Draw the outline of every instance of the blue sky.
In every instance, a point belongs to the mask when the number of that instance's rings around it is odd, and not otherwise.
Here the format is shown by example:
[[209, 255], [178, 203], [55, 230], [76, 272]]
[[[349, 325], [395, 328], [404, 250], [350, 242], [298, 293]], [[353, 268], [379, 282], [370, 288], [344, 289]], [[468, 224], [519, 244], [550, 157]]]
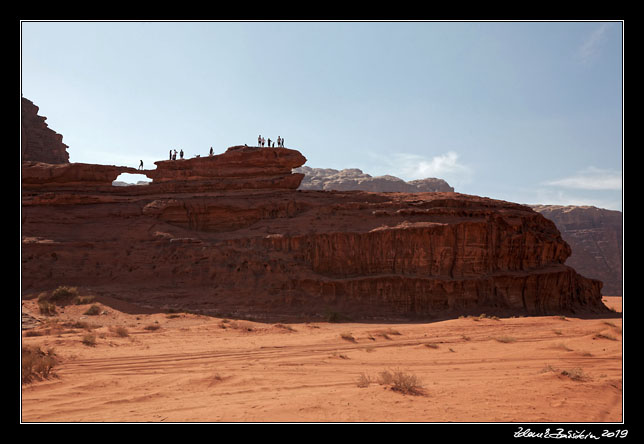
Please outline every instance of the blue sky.
[[154, 168], [154, 161], [167, 159], [169, 149], [183, 149], [187, 157], [206, 154], [211, 146], [217, 154], [234, 145], [255, 145], [259, 133], [267, 138], [285, 137], [287, 147], [299, 150], [307, 157], [307, 166], [325, 168], [359, 168], [372, 175], [390, 174], [407, 180], [434, 177], [443, 178], [459, 192], [528, 204], [594, 205], [603, 208], [622, 210], [623, 22], [262, 22], [21, 22], [21, 82], [23, 95], [39, 106], [50, 127], [63, 135], [72, 161], [137, 167], [142, 158], [146, 168]]

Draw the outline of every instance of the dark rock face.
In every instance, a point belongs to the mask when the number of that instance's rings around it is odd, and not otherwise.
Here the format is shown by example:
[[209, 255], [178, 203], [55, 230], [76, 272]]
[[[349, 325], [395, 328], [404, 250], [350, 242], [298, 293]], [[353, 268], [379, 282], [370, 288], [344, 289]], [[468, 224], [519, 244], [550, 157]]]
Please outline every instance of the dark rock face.
[[570, 206], [536, 205], [532, 208], [554, 222], [561, 233], [563, 238], [572, 247], [572, 253], [566, 263], [584, 275], [602, 281], [604, 285], [602, 291], [604, 295], [621, 296], [623, 285], [623, 245], [622, 212], [618, 211], [602, 209], [590, 206]]
[[39, 116], [38, 113], [39, 108], [29, 100], [23, 97], [21, 101], [21, 153], [22, 161], [28, 161], [41, 162], [51, 164], [62, 164], [69, 163], [69, 155], [67, 151], [68, 146], [62, 142], [63, 136], [50, 129], [45, 121], [46, 117]]

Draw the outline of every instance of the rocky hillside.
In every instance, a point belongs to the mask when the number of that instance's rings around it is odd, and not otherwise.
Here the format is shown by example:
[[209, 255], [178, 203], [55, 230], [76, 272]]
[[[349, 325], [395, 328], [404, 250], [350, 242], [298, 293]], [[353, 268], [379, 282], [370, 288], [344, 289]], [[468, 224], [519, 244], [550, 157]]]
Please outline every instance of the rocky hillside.
[[303, 166], [294, 171], [305, 174], [299, 189], [306, 190], [333, 190], [342, 191], [357, 190], [375, 192], [404, 192], [408, 193], [423, 192], [453, 192], [454, 190], [448, 183], [441, 179], [429, 178], [411, 181], [407, 182], [399, 178], [389, 175], [373, 177], [359, 169], [345, 169], [341, 170], [317, 168]]
[[622, 296], [623, 283], [623, 249], [622, 212], [618, 211], [597, 208], [592, 206], [574, 206], [536, 205], [531, 207], [554, 222], [561, 233], [564, 240], [571, 246], [572, 252], [566, 263], [574, 268], [584, 275], [602, 281], [604, 285], [602, 291], [604, 295]]

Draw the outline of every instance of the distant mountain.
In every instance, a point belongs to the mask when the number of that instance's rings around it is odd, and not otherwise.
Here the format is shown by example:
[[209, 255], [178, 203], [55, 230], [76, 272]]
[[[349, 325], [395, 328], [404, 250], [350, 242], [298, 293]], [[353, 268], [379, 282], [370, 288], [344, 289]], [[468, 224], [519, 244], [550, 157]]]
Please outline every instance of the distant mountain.
[[306, 174], [298, 189], [305, 190], [336, 190], [340, 191], [357, 190], [376, 192], [453, 192], [454, 190], [447, 182], [441, 179], [433, 178], [420, 179], [407, 182], [394, 176], [388, 175], [374, 177], [357, 168], [340, 170], [320, 168], [312, 168], [304, 166], [294, 170], [294, 172]]
[[121, 181], [115, 181], [111, 183], [114, 186], [128, 186], [137, 185], [135, 186], [142, 185], [147, 185], [151, 182], [147, 181], [137, 181], [137, 183], [133, 184], [134, 183], [129, 183]]
[[553, 221], [561, 233], [562, 237], [572, 248], [572, 254], [565, 263], [584, 276], [600, 280], [604, 283], [602, 290], [602, 295], [621, 296], [623, 284], [623, 219], [622, 212], [587, 206], [531, 205], [533, 209]]

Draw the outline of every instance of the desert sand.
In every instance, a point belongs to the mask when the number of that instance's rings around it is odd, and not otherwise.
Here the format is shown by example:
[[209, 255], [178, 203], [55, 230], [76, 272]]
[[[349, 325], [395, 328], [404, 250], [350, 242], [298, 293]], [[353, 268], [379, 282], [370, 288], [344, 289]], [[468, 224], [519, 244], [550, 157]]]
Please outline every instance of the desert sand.
[[[115, 300], [99, 299], [100, 315], [84, 315], [90, 305], [69, 305], [50, 318], [39, 314], [36, 299], [22, 301], [23, 312], [40, 320], [35, 328], [22, 330], [22, 344], [53, 350], [59, 360], [51, 377], [22, 385], [22, 422], [453, 422], [622, 422], [622, 322], [620, 297], [604, 297], [604, 303], [615, 311], [598, 319], [566, 316], [498, 317], [485, 315], [428, 322], [383, 323], [325, 322], [269, 323], [184, 313], [164, 313], [128, 306]], [[417, 377], [420, 387], [410, 394], [398, 391], [380, 377], [386, 371]], [[95, 337], [95, 345], [83, 344], [88, 335]]]

